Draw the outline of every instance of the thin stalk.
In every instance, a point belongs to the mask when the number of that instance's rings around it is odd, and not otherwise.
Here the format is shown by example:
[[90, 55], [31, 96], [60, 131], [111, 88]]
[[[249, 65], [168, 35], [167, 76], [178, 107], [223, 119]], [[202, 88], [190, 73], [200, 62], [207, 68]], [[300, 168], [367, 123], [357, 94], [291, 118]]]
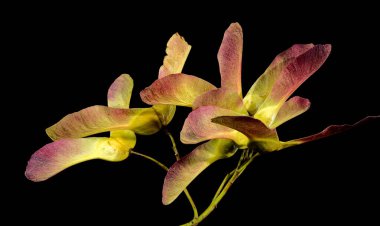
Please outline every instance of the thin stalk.
[[166, 171], [168, 171], [168, 167], [167, 167], [162, 163], [152, 157], [149, 156], [135, 151], [133, 151], [131, 149], [130, 154], [134, 154], [135, 155], [140, 156], [151, 161], [155, 163], [159, 166]]
[[180, 160], [180, 156], [178, 150], [176, 146], [176, 143], [171, 133], [169, 132], [167, 128], [165, 128], [165, 132], [169, 137], [171, 141], [172, 145], [172, 149], [174, 153], [175, 157], [177, 161]]
[[[183, 226], [194, 226], [198, 224], [202, 221], [216, 208], [218, 204], [226, 194], [232, 185], [252, 161], [258, 156], [259, 156], [259, 152], [252, 155], [249, 154], [251, 153], [243, 152], [236, 168], [227, 175], [227, 176], [232, 173], [232, 175], [228, 181], [228, 182], [223, 181], [222, 184], [226, 184], [223, 188], [219, 193], [212, 201], [205, 211], [197, 218], [187, 223], [182, 225]], [[248, 161], [247, 161], [243, 163], [243, 160], [244, 162], [248, 156]]]
[[[159, 166], [166, 171], [168, 171], [168, 167], [166, 166], [162, 163], [152, 157], [149, 156], [132, 150], [131, 149], [130, 153], [144, 158], [149, 160], [155, 163]], [[195, 204], [190, 194], [186, 188], [184, 191], [184, 192], [189, 202], [192, 207], [194, 214], [194, 219], [198, 217], [198, 212]]]
[[222, 182], [219, 187], [212, 200], [213, 201], [215, 200], [222, 190], [227, 182], [235, 172], [240, 166], [243, 161], [247, 156], [247, 151], [245, 150], [243, 150], [243, 152], [240, 157], [238, 164], [235, 168], [235, 169], [231, 171], [231, 172], [227, 174]]
[[219, 187], [212, 200], [215, 200], [218, 196], [224, 187], [227, 182], [233, 174], [234, 173], [236, 169], [227, 174], [222, 182]]

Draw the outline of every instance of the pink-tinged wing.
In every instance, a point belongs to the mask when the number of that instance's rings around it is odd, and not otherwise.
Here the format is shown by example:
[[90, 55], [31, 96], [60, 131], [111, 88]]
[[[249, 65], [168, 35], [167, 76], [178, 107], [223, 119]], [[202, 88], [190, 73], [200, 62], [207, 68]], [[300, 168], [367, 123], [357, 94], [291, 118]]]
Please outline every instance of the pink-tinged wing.
[[129, 107], [132, 92], [133, 88], [133, 79], [127, 74], [122, 74], [113, 82], [108, 91], [107, 100], [108, 98], [108, 106], [114, 108], [119, 108], [128, 109]]
[[212, 119], [212, 122], [218, 124], [225, 126], [238, 131], [242, 133], [246, 136], [253, 142], [263, 151], [268, 151], [268, 152], [272, 151], [277, 150], [281, 147], [281, 143], [279, 140], [276, 130], [267, 128], [262, 122], [258, 120], [248, 116], [221, 116]]
[[329, 55], [331, 50], [331, 45], [315, 45], [315, 46], [297, 57], [288, 60], [278, 65], [267, 73], [278, 74], [273, 82], [273, 85], [269, 94], [262, 103], [254, 115], [255, 118], [260, 120], [269, 127], [271, 127], [278, 112], [282, 106], [292, 93], [323, 64]]
[[[166, 53], [167, 54], [164, 59], [163, 64], [160, 68], [159, 73], [159, 78], [172, 74], [181, 73], [191, 48], [191, 46], [176, 32], [169, 40], [167, 44]], [[163, 125], [168, 125], [174, 116], [176, 109], [176, 105], [166, 105], [158, 104], [153, 106], [153, 108], [156, 112], [160, 120]]]
[[[127, 74], [122, 74], [113, 82], [108, 91], [107, 100], [108, 98], [108, 106], [114, 108], [127, 109], [129, 108], [130, 100], [133, 88], [133, 79]], [[116, 130], [111, 132], [109, 136], [113, 138], [118, 137], [135, 137], [135, 135], [133, 131], [129, 130]]]
[[194, 110], [202, 106], [217, 106], [226, 109], [232, 110], [247, 115], [248, 113], [245, 108], [243, 102], [242, 98], [237, 93], [225, 88], [220, 88], [212, 90], [211, 90], [203, 94], [196, 98], [193, 104], [193, 110]]
[[287, 67], [287, 65], [292, 63], [296, 59], [300, 57], [307, 52], [317, 47], [312, 44], [296, 44], [291, 47], [278, 55], [276, 57], [265, 71], [256, 81], [250, 89], [247, 94], [244, 98], [244, 105], [253, 116], [262, 104], [272, 91], [274, 84], [278, 79], [280, 75], [282, 70]]
[[151, 85], [140, 92], [141, 99], [146, 103], [151, 105], [158, 104], [168, 104], [191, 107], [195, 99], [202, 94], [213, 89], [216, 89], [216, 87], [204, 80], [195, 76], [183, 74], [172, 74], [174, 75], [169, 75], [155, 81]]
[[276, 56], [267, 69], [268, 70], [270, 70], [276, 67], [280, 64], [292, 58], [294, 58], [298, 57], [314, 47], [314, 44], [310, 43], [311, 44], [295, 44], [288, 49], [282, 52]]
[[272, 129], [277, 127], [289, 120], [305, 112], [306, 111], [310, 108], [310, 102], [308, 99], [297, 96], [294, 96], [284, 103], [280, 109], [273, 123], [270, 127]]
[[175, 33], [169, 40], [167, 44], [166, 53], [167, 54], [164, 59], [163, 65], [160, 67], [159, 72], [159, 78], [172, 74], [179, 73], [181, 72], [184, 66], [186, 60], [190, 51], [191, 47], [178, 33]]
[[218, 59], [221, 77], [221, 87], [231, 89], [235, 92], [240, 96], [242, 95], [241, 84], [241, 68], [242, 62], [243, 40], [243, 34], [241, 26], [237, 23], [232, 23], [229, 27], [225, 32], [217, 57]]
[[185, 121], [182, 129], [180, 134], [180, 138], [183, 143], [189, 144], [193, 144], [212, 139], [223, 138], [232, 140], [241, 147], [246, 147], [249, 141], [247, 137], [241, 133], [235, 130], [214, 123], [213, 124], [211, 120], [216, 117], [221, 116], [242, 116], [242, 114], [226, 109], [221, 108], [216, 106], [202, 106], [197, 109], [189, 114]]
[[111, 161], [122, 161], [128, 157], [130, 149], [134, 147], [135, 143], [135, 138], [130, 140], [123, 139], [99, 138], [91, 137], [92, 138], [63, 139], [47, 144], [32, 155], [26, 168], [25, 175], [28, 179], [36, 182], [45, 180], [55, 175], [65, 169], [73, 165], [86, 161], [94, 159], [101, 159]]
[[256, 113], [260, 106], [272, 90], [273, 85], [279, 75], [278, 65], [282, 65], [290, 60], [298, 57], [315, 46], [312, 44], [296, 44], [288, 49], [277, 55], [270, 65], [266, 70], [256, 81], [252, 86], [244, 98], [244, 104], [246, 108], [252, 116]]
[[370, 122], [376, 120], [380, 120], [380, 116], [368, 116], [353, 124], [333, 125], [331, 125], [326, 128], [320, 132], [312, 135], [297, 139], [292, 140], [285, 142], [283, 142], [285, 147], [301, 144], [320, 139], [327, 137], [344, 132], [346, 131]]
[[232, 156], [237, 150], [232, 141], [223, 139], [215, 139], [203, 144], [199, 146], [190, 153], [182, 158], [171, 166], [165, 178], [163, 187], [162, 196], [162, 201], [165, 206], [173, 202], [192, 181], [204, 170], [213, 163], [218, 160], [224, 158]]
[[51, 139], [55, 140], [63, 138], [79, 138], [103, 132], [121, 130], [132, 130], [138, 134], [149, 135], [159, 131], [161, 125], [158, 116], [152, 108], [117, 109], [98, 105], [99, 106], [92, 106], [66, 116], [57, 123], [45, 130]]

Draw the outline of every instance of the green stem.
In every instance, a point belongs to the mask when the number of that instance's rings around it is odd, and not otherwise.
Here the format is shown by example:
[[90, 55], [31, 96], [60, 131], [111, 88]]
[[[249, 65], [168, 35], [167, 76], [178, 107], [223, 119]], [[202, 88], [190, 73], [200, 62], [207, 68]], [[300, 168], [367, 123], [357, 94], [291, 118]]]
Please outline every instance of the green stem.
[[226, 175], [224, 179], [220, 185], [212, 200], [214, 201], [218, 196], [224, 187], [227, 182], [231, 177], [235, 171], [234, 169], [233, 171], [232, 171]]
[[155, 163], [159, 166], [166, 171], [168, 171], [168, 167], [167, 167], [163, 164], [157, 160], [147, 155], [134, 151], [132, 151], [131, 149], [130, 154], [134, 154], [135, 155], [140, 156], [149, 160]]
[[180, 156], [178, 150], [176, 146], [176, 143], [172, 135], [168, 130], [169, 129], [165, 128], [165, 132], [169, 137], [171, 141], [172, 145], [172, 149], [174, 152], [175, 157], [177, 161], [180, 160]]
[[[180, 160], [180, 156], [178, 150], [176, 146], [176, 143], [172, 135], [166, 127], [164, 130], [165, 132], [169, 137], [171, 141], [172, 145], [172, 149], [174, 153], [175, 157], [177, 161]], [[193, 219], [199, 218], [198, 217], [198, 211], [194, 202], [190, 194], [186, 188], [184, 191], [184, 192], [188, 199], [192, 207], [193, 211]]]
[[[149, 160], [155, 163], [159, 166], [166, 171], [168, 171], [168, 167], [166, 166], [162, 163], [152, 157], [149, 156], [132, 150], [131, 149], [130, 153], [144, 158]], [[186, 188], [184, 191], [184, 192], [186, 196], [187, 197], [189, 202], [192, 207], [194, 214], [194, 219], [198, 217], [198, 212], [195, 204], [190, 194]]]
[[[207, 217], [217, 206], [222, 199], [226, 194], [232, 185], [236, 180], [243, 172], [247, 167], [259, 154], [257, 152], [252, 155], [250, 154], [251, 150], [248, 150], [243, 152], [236, 168], [228, 174], [227, 175], [225, 179], [219, 188], [217, 193], [212, 201], [205, 211], [197, 218], [187, 223], [182, 225], [183, 226], [193, 226], [197, 225]], [[229, 182], [226, 182], [226, 178], [227, 178], [230, 177], [228, 181]]]
[[[168, 135], [172, 144], [172, 149], [174, 153], [175, 157], [177, 161], [180, 160], [180, 156], [178, 150], [176, 146], [176, 143], [171, 133], [169, 132], [167, 128], [164, 128], [165, 133]], [[194, 215], [193, 219], [199, 218], [198, 217], [198, 211], [194, 202], [190, 194], [186, 188], [184, 191], [184, 192], [193, 210], [193, 215]], [[143, 157], [148, 159], [154, 162], [160, 166], [162, 168], [167, 171], [168, 171], [168, 167], [167, 167], [160, 162], [153, 158], [149, 156], [139, 153], [137, 153], [133, 151], [131, 151], [132, 154], [136, 154]]]

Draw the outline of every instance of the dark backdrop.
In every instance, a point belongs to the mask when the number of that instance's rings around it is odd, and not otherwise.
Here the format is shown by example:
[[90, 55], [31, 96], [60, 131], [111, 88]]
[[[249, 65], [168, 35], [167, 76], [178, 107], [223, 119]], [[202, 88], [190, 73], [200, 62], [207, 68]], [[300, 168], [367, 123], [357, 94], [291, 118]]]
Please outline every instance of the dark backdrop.
[[[107, 88], [122, 73], [129, 73], [135, 81], [131, 107], [144, 107], [138, 92], [155, 80], [165, 52], [166, 42], [173, 33], [179, 32], [193, 47], [183, 71], [203, 78], [218, 86], [220, 81], [216, 56], [224, 32], [231, 22], [239, 22], [244, 30], [243, 93], [247, 92], [249, 88], [277, 54], [296, 43], [332, 43], [332, 53], [322, 68], [299, 88], [295, 94], [308, 98], [313, 102], [309, 111], [282, 126], [278, 131], [283, 140], [305, 136], [321, 130], [331, 124], [353, 123], [365, 116], [379, 114], [378, 59], [378, 15], [370, 5], [342, 5], [336, 8], [322, 3], [278, 5], [274, 3], [266, 7], [238, 5], [230, 2], [222, 11], [219, 4], [209, 10], [200, 5], [191, 10], [181, 6], [170, 8], [147, 5], [155, 13], [133, 7], [116, 7], [111, 9], [101, 6], [24, 6], [8, 17], [7, 23], [9, 41], [4, 44], [10, 50], [5, 63], [12, 68], [8, 75], [10, 82], [3, 83], [8, 117], [4, 118], [4, 124], [12, 123], [11, 129], [7, 130], [5, 152], [11, 156], [3, 159], [5, 179], [1, 186], [7, 189], [4, 196], [7, 212], [17, 214], [13, 221], [25, 220], [43, 225], [62, 223], [99, 223], [133, 225], [177, 225], [191, 220], [192, 212], [187, 201], [183, 195], [170, 206], [161, 205], [161, 193], [164, 171], [147, 161], [133, 156], [122, 162], [90, 161], [70, 168], [45, 182], [34, 183], [25, 179], [23, 174], [29, 156], [49, 141], [43, 130], [67, 114], [95, 104], [106, 104]], [[378, 189], [379, 165], [377, 160], [379, 123], [373, 123], [330, 138], [259, 157], [237, 181], [215, 211], [204, 221], [202, 225], [265, 225], [278, 221], [282, 223], [320, 224], [349, 222], [378, 221], [377, 212], [371, 207], [379, 202]], [[224, 176], [238, 162], [235, 157], [218, 162], [201, 174], [189, 188], [200, 211], [205, 208]], [[168, 138], [162, 133], [147, 137], [138, 136], [136, 149], [158, 158], [168, 165], [174, 161]], [[175, 118], [169, 127], [178, 141], [180, 128], [189, 109], [178, 108]], [[178, 143], [178, 148], [183, 156], [196, 146]]]

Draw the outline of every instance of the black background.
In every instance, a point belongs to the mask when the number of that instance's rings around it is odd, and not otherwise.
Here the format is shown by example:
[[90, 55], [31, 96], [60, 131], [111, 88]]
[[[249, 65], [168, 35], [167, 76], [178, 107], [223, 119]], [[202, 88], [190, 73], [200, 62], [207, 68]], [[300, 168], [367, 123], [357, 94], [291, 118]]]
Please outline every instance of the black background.
[[[11, 79], [3, 83], [6, 114], [4, 125], [13, 124], [7, 133], [3, 152], [10, 155], [3, 159], [5, 180], [2, 184], [7, 212], [18, 215], [10, 219], [15, 222], [22, 220], [43, 225], [59, 223], [99, 223], [133, 225], [176, 225], [189, 221], [193, 214], [183, 194], [170, 206], [161, 205], [161, 190], [165, 172], [151, 163], [134, 155], [122, 162], [89, 161], [70, 168], [45, 182], [35, 183], [26, 180], [23, 174], [30, 155], [49, 141], [43, 130], [67, 114], [95, 104], [105, 105], [108, 86], [122, 73], [129, 73], [135, 81], [131, 107], [145, 107], [137, 94], [157, 78], [158, 69], [162, 62], [167, 41], [173, 33], [179, 32], [193, 47], [183, 71], [203, 78], [218, 86], [220, 81], [216, 56], [224, 32], [231, 22], [240, 22], [244, 32], [243, 72], [243, 93], [247, 92], [249, 88], [277, 54], [296, 43], [332, 43], [332, 53], [320, 70], [303, 84], [294, 94], [311, 99], [310, 111], [279, 127], [280, 138], [284, 140], [305, 136], [319, 131], [331, 124], [353, 123], [367, 115], [379, 115], [378, 58], [378, 15], [370, 5], [342, 5], [335, 7], [320, 3], [259, 6], [246, 6], [231, 2], [222, 10], [218, 4], [209, 9], [201, 6], [188, 9], [184, 6], [169, 7], [148, 5], [143, 9], [133, 7], [73, 6], [25, 6], [6, 17], [5, 47], [8, 51], [5, 63], [10, 69], [6, 77]], [[231, 224], [236, 225], [266, 225], [273, 222], [310, 224], [321, 223], [373, 222], [378, 221], [376, 206], [379, 200], [378, 190], [379, 166], [377, 158], [379, 133], [379, 123], [372, 123], [340, 135], [260, 157], [242, 175], [213, 213], [204, 221], [203, 225]], [[238, 162], [236, 157], [218, 162], [201, 174], [189, 188], [201, 212], [206, 207], [224, 176]], [[168, 139], [162, 132], [148, 137], [138, 136], [136, 150], [158, 158], [169, 166], [174, 160]], [[178, 107], [176, 117], [169, 126], [177, 141], [183, 121], [190, 110]], [[196, 145], [185, 145], [177, 142], [181, 155], [191, 151]]]

